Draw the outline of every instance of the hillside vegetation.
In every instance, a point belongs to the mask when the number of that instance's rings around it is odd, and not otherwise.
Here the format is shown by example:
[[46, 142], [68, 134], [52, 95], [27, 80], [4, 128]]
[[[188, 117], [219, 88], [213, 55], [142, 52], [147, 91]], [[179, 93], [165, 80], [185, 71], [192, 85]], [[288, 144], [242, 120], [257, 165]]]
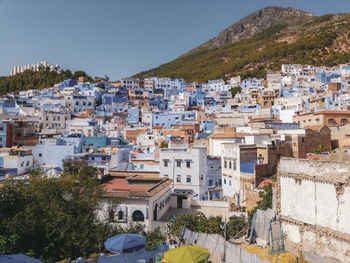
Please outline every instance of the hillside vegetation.
[[[250, 25], [241, 24], [242, 28], [249, 27], [255, 29], [251, 33], [238, 40], [233, 37], [226, 37], [226, 42], [218, 39], [221, 34], [215, 39], [211, 40], [186, 54], [170, 62], [153, 69], [134, 75], [139, 78], [154, 76], [176, 78], [183, 78], [188, 81], [207, 81], [211, 79], [227, 78], [239, 74], [243, 77], [264, 77], [267, 70], [279, 70], [281, 65], [287, 63], [333, 66], [344, 63], [348, 63], [350, 59], [350, 14], [325, 15], [318, 17], [313, 16], [308, 13], [299, 13], [295, 16], [285, 16], [286, 9], [272, 7], [273, 12], [283, 12], [284, 16], [279, 16], [272, 22], [269, 28], [259, 31], [256, 26], [263, 17], [259, 11], [254, 13], [256, 17], [250, 17]], [[296, 12], [293, 8], [291, 12]]]
[[0, 77], [0, 95], [2, 95], [13, 92], [17, 92], [25, 90], [36, 89], [41, 89], [53, 87], [53, 85], [61, 82], [66, 79], [74, 79], [78, 80], [79, 77], [85, 77], [87, 81], [94, 82], [104, 81], [108, 81], [109, 79], [106, 75], [104, 78], [98, 77], [93, 78], [87, 74], [83, 71], [76, 71], [73, 73], [69, 70], [51, 71], [48, 69], [42, 69], [38, 71], [27, 70], [22, 73], [19, 73], [13, 76]]

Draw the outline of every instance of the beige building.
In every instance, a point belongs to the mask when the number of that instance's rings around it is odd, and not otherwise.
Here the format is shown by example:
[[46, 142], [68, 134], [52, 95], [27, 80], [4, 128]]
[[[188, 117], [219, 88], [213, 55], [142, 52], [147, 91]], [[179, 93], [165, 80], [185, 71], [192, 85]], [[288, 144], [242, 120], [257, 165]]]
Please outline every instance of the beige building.
[[293, 117], [293, 121], [300, 124], [300, 127], [303, 128], [306, 126], [314, 126], [318, 125], [333, 126], [337, 126], [344, 125], [348, 123], [350, 123], [350, 111], [317, 111], [319, 112], [315, 112], [301, 113]]

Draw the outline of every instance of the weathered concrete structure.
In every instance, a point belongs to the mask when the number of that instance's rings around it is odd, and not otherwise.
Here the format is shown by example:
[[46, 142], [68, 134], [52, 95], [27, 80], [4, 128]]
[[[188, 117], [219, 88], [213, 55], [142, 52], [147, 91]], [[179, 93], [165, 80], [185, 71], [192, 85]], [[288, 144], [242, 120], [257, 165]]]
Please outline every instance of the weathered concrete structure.
[[276, 211], [283, 224], [283, 229], [286, 235], [285, 241], [286, 249], [306, 255], [313, 254], [331, 260], [336, 260], [342, 262], [350, 262], [350, 162], [331, 162], [315, 160], [311, 160], [287, 158], [281, 158], [278, 174], [277, 204]]

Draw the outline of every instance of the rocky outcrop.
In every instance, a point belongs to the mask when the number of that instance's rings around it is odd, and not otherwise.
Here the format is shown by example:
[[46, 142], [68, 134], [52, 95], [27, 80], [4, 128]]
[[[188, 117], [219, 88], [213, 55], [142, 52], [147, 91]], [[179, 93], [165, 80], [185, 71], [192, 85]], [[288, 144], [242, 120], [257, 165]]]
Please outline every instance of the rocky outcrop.
[[253, 36], [275, 25], [280, 24], [285, 22], [283, 21], [291, 21], [295, 19], [299, 19], [305, 17], [310, 17], [314, 14], [293, 8], [286, 8], [276, 7], [272, 7], [267, 7], [259, 10], [245, 17], [236, 23], [230, 26], [224, 30], [216, 37], [212, 39], [192, 50], [193, 51], [204, 48], [210, 48], [208, 49], [218, 48], [222, 46], [230, 43], [234, 43], [239, 41]]

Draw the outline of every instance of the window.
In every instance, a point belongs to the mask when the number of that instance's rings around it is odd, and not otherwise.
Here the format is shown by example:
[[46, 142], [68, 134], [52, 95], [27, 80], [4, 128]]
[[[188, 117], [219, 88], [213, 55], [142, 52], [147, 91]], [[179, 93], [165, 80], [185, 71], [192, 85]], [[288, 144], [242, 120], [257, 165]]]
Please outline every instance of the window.
[[191, 162], [190, 161], [186, 161], [186, 167], [189, 168], [191, 167]]
[[229, 169], [232, 169], [232, 164], [230, 160], [229, 163]]
[[77, 107], [79, 104], [78, 100], [75, 104]]
[[186, 178], [187, 183], [191, 183], [191, 175], [187, 175], [187, 180]]
[[224, 168], [227, 168], [227, 161], [225, 159], [224, 164]]
[[176, 180], [176, 182], [180, 183], [181, 181], [181, 175], [177, 175]]
[[177, 160], [179, 161], [176, 161], [177, 167], [181, 167], [181, 161]]
[[229, 186], [231, 186], [232, 182], [231, 184], [231, 179], [229, 179]]
[[24, 167], [24, 162], [23, 162], [19, 165], [22, 167]]
[[164, 167], [168, 167], [168, 162], [170, 161], [166, 160], [163, 160]]
[[236, 161], [234, 161], [233, 164], [233, 170], [236, 170]]
[[30, 162], [28, 160], [26, 163], [26, 166], [29, 166]]
[[224, 184], [226, 184], [226, 178], [224, 178]]
[[209, 186], [212, 186], [213, 183], [212, 180], [209, 180]]
[[336, 123], [334, 119], [330, 118], [329, 120], [328, 118], [328, 125], [335, 125]]
[[124, 219], [124, 215], [123, 211], [120, 210], [117, 215], [118, 220], [123, 220]]
[[132, 217], [134, 222], [142, 222], [144, 221], [144, 217], [143, 213], [139, 210], [135, 210], [137, 211], [134, 211]]
[[164, 174], [164, 177], [168, 177], [168, 174]]

